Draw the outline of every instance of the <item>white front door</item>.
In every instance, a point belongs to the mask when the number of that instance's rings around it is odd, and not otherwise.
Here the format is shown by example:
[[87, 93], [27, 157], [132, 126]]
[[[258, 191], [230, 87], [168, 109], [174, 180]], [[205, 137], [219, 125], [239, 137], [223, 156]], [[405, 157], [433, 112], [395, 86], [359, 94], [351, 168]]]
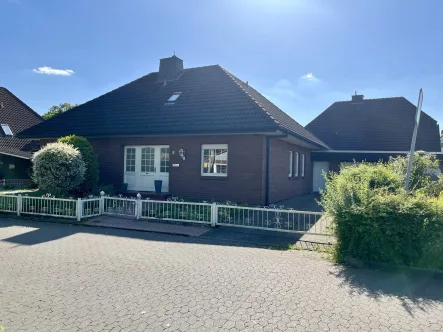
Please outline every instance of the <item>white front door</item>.
[[315, 161], [313, 163], [313, 190], [314, 192], [318, 192], [325, 189], [325, 184], [326, 180], [323, 175], [323, 172], [329, 173], [329, 162]]
[[162, 192], [169, 192], [169, 146], [125, 146], [125, 168], [124, 179], [125, 183], [128, 183], [128, 190], [141, 191], [155, 191], [155, 180], [162, 180]]

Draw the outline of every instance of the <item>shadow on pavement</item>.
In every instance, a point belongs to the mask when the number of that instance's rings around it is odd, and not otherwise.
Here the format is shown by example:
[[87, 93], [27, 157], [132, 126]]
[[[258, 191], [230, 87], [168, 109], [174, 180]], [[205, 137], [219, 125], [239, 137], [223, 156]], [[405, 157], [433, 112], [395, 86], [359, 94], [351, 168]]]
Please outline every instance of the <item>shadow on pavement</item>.
[[423, 273], [397, 273], [364, 268], [360, 269], [343, 266], [339, 266], [335, 272], [330, 273], [341, 280], [343, 286], [349, 287], [351, 294], [364, 294], [378, 300], [383, 300], [383, 296], [395, 296], [410, 315], [414, 316], [414, 310], [419, 310], [426, 311], [427, 308], [433, 305], [433, 302], [443, 302], [443, 280], [439, 280], [429, 275], [427, 276]]
[[[172, 242], [179, 243], [191, 243], [213, 245], [262, 248], [266, 248], [294, 243], [300, 239], [300, 235], [253, 230], [232, 229], [228, 227], [223, 227], [212, 229], [203, 236], [197, 237], [184, 236], [105, 228], [76, 226], [53, 223], [17, 220], [11, 219], [0, 219], [0, 227], [11, 227], [15, 226], [32, 227], [28, 232], [7, 238], [0, 241], [15, 243], [22, 245], [37, 245], [41, 243], [58, 240], [79, 233], [93, 234], [140, 239], [150, 241]], [[443, 301], [443, 281], [416, 275], [408, 275], [363, 268], [359, 269], [340, 266], [331, 269], [331, 274], [340, 281], [343, 287], [348, 287], [351, 294], [364, 294], [377, 300], [383, 301], [384, 296], [394, 296], [400, 301], [405, 309], [413, 316], [416, 309], [425, 311], [436, 301]]]
[[0, 219], [0, 227], [19, 226], [24, 226], [38, 228], [28, 232], [4, 239], [0, 240], [1, 241], [14, 243], [22, 245], [33, 245], [56, 240], [78, 233], [100, 234], [112, 236], [124, 237], [154, 241], [173, 242], [194, 243], [214, 245], [267, 248], [272, 247], [282, 248], [294, 244], [299, 241], [302, 235], [298, 234], [267, 231], [263, 230], [247, 229], [228, 227], [223, 227], [211, 228], [201, 236], [185, 236], [173, 234], [166, 234], [142, 231], [83, 226], [33, 221], [27, 221], [11, 219]]

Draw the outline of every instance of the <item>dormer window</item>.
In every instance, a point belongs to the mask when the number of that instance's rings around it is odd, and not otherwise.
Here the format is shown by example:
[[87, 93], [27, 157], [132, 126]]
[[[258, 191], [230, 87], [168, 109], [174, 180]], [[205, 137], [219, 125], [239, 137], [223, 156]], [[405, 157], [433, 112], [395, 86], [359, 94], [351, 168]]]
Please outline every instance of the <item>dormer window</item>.
[[1, 124], [2, 129], [6, 136], [13, 136], [12, 130], [10, 128], [8, 124]]
[[166, 101], [169, 102], [174, 102], [179, 98], [182, 93], [183, 92], [174, 92], [172, 96]]

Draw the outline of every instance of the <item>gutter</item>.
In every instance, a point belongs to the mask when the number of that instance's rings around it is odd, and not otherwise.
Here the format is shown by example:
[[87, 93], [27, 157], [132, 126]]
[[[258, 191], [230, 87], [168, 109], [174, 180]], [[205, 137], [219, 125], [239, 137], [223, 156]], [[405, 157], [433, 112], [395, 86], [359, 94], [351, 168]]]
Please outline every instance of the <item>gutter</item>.
[[276, 136], [265, 136], [266, 138], [265, 147], [266, 145], [266, 153], [265, 174], [265, 204], [263, 205], [267, 206], [269, 203], [270, 183], [270, 174], [269, 170], [270, 166], [270, 138], [283, 138], [288, 137], [288, 133], [286, 132], [285, 134]]

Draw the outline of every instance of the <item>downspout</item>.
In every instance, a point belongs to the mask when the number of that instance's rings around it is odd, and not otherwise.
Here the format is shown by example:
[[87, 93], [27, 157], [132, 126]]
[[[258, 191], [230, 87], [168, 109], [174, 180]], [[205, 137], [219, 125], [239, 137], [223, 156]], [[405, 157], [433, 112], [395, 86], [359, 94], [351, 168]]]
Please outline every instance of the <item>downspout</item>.
[[265, 174], [265, 206], [269, 205], [270, 184], [270, 174], [269, 170], [270, 166], [270, 138], [281, 138], [288, 137], [287, 131], [286, 133], [282, 135], [272, 136], [266, 136], [266, 140], [265, 145], [266, 153]]

